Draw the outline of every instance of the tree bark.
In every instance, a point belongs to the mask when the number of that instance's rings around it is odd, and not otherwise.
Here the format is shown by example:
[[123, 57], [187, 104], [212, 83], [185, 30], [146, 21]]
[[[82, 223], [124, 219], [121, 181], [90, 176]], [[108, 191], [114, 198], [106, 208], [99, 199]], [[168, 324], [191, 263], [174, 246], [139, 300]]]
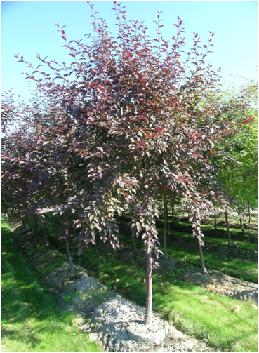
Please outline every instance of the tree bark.
[[166, 216], [167, 230], [167, 237], [169, 234], [170, 227], [169, 224], [169, 210], [168, 203], [167, 201], [167, 205], [166, 214], [167, 212]]
[[244, 215], [240, 214], [240, 228], [243, 235], [245, 234], [243, 222], [243, 216]]
[[248, 223], [250, 226], [251, 222], [251, 212], [250, 203], [248, 200]]
[[217, 230], [217, 218], [216, 209], [214, 206], [214, 227], [215, 233]]
[[37, 237], [39, 234], [39, 227], [38, 218], [36, 214], [34, 214], [33, 217], [33, 232]]
[[207, 274], [208, 273], [206, 269], [205, 264], [203, 252], [201, 243], [199, 237], [198, 239], [197, 237], [199, 250], [200, 260], [202, 272], [203, 274]]
[[168, 208], [166, 195], [164, 195], [164, 230], [163, 237], [164, 249], [166, 252], [167, 244], [167, 239], [168, 223]]
[[64, 224], [64, 231], [65, 243], [67, 255], [68, 260], [69, 264], [69, 268], [72, 275], [73, 277], [75, 274], [75, 269], [71, 253], [69, 241], [69, 232], [68, 223], [65, 219]]
[[151, 324], [152, 320], [152, 257], [150, 239], [148, 239], [146, 249], [146, 305], [145, 320], [145, 324], [147, 325]]
[[27, 224], [27, 221], [25, 217], [24, 216], [21, 220], [21, 226], [23, 231], [24, 231], [28, 228]]
[[171, 203], [171, 232], [170, 234], [172, 238], [174, 230], [175, 212], [175, 203], [173, 200]]
[[172, 224], [174, 223], [175, 219], [175, 202], [171, 202], [171, 206], [172, 212], [171, 216]]
[[80, 257], [81, 256], [83, 251], [82, 246], [81, 240], [79, 236], [79, 238], [77, 244], [77, 256]]
[[132, 236], [133, 246], [134, 250], [136, 250], [136, 239], [135, 232], [132, 232]]
[[227, 231], [228, 241], [228, 245], [230, 248], [231, 242], [230, 229], [229, 225], [228, 214], [228, 209], [226, 205], [225, 207], [225, 220]]

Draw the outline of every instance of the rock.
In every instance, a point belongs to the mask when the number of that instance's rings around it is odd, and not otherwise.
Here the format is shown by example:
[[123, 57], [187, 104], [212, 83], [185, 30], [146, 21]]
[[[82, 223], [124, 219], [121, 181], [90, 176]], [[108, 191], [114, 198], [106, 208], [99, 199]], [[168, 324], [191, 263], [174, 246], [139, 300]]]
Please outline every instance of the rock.
[[152, 343], [157, 346], [162, 343], [165, 339], [168, 333], [168, 325], [165, 324], [165, 325], [161, 327], [161, 322], [157, 320], [153, 320], [152, 324], [150, 326], [146, 326], [143, 321], [137, 322], [132, 322], [128, 325], [127, 330], [127, 334], [128, 332], [129, 339], [137, 339], [141, 341], [153, 342]]
[[192, 283], [206, 287], [206, 289], [215, 293], [221, 294], [236, 298], [242, 300], [252, 300], [258, 303], [258, 288], [257, 284], [239, 279], [225, 274], [219, 271], [213, 270], [209, 270], [207, 274], [203, 274], [199, 269], [192, 267], [188, 267], [182, 275], [183, 279]]

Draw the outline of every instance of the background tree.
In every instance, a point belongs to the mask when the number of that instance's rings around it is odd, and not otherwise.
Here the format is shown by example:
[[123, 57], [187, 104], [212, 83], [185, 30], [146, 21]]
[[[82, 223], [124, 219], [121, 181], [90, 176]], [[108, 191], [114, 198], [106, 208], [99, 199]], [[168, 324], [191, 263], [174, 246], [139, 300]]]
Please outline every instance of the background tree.
[[[241, 228], [243, 231], [243, 214], [247, 208], [250, 220], [250, 208], [257, 208], [258, 180], [258, 171], [257, 132], [257, 111], [256, 107], [257, 97], [257, 87], [254, 83], [246, 87], [236, 96], [232, 95], [230, 101], [234, 109], [228, 110], [232, 117], [235, 130], [235, 134], [221, 145], [221, 155], [225, 157], [218, 156], [217, 162], [218, 176], [225, 194], [229, 199], [235, 205], [237, 210], [240, 215]], [[226, 222], [228, 225], [228, 213], [226, 208]]]

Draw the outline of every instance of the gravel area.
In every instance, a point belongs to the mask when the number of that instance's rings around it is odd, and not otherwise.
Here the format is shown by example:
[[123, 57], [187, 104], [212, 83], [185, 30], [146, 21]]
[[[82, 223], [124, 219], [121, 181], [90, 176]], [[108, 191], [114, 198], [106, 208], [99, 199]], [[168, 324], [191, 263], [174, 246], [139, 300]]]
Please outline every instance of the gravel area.
[[199, 270], [192, 268], [188, 268], [188, 270], [184, 273], [183, 278], [185, 280], [205, 287], [209, 290], [216, 293], [225, 295], [236, 298], [242, 300], [254, 300], [258, 305], [258, 285], [254, 283], [246, 281], [230, 276], [218, 271], [214, 270], [208, 270], [208, 274], [202, 274]]
[[153, 315], [152, 325], [146, 326], [143, 321], [144, 313], [144, 308], [134, 304], [118, 295], [100, 304], [94, 311], [93, 316], [96, 323], [96, 328], [97, 334], [101, 336], [101, 339], [107, 351], [127, 352], [128, 351], [149, 351], [172, 352], [194, 352], [212, 351], [206, 344], [182, 333], [167, 322], [163, 320], [157, 315]]

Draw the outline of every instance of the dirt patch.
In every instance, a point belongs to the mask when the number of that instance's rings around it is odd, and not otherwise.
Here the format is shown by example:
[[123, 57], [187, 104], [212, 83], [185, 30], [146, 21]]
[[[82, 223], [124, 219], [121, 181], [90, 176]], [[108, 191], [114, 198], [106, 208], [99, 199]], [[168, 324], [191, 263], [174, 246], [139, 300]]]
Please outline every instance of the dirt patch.
[[198, 270], [193, 268], [189, 268], [183, 275], [183, 279], [192, 283], [204, 286], [207, 289], [212, 292], [225, 295], [236, 298], [242, 300], [252, 300], [258, 303], [258, 288], [257, 284], [229, 276], [221, 272], [214, 270], [209, 270], [207, 274], [203, 274]]

